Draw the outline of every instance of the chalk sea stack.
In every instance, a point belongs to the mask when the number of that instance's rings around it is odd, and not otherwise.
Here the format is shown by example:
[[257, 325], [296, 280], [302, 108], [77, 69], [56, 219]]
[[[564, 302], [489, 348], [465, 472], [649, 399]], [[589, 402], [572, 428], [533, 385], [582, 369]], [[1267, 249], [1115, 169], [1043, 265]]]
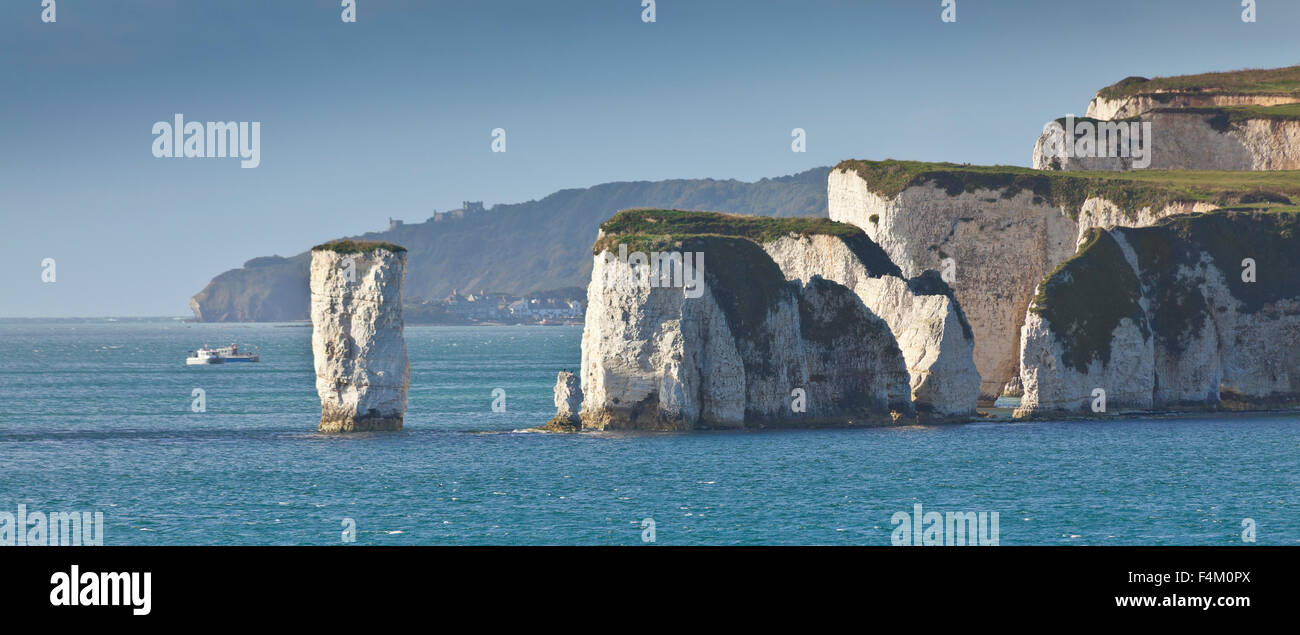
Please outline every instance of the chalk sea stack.
[[539, 429], [546, 431], [559, 432], [574, 432], [580, 430], [580, 413], [582, 398], [582, 393], [578, 377], [571, 372], [562, 371], [557, 374], [557, 380], [554, 390], [554, 403], [557, 413], [549, 422]]
[[[870, 279], [897, 276], [897, 268], [855, 227], [815, 218], [779, 219], [674, 210], [627, 210], [603, 224], [593, 251], [593, 275], [588, 291], [588, 313], [582, 340], [581, 430], [686, 430], [712, 428], [809, 427], [889, 423], [916, 418], [907, 360], [887, 320], [874, 312], [859, 294], [873, 290]], [[778, 260], [796, 260], [798, 254], [823, 254], [828, 265], [843, 259], [854, 265], [783, 269]], [[937, 321], [951, 318], [958, 337], [948, 344], [960, 347], [963, 340], [955, 308], [945, 296], [935, 304]], [[670, 261], [693, 266], [680, 285], [663, 275]], [[969, 376], [969, 401], [973, 403], [977, 378]], [[951, 330], [935, 327], [930, 336], [938, 338]], [[821, 246], [817, 236], [834, 237]], [[909, 285], [898, 277], [900, 290]]]
[[321, 419], [318, 430], [327, 433], [401, 430], [406, 409], [410, 376], [409, 361], [403, 333], [402, 285], [406, 267], [406, 250], [402, 246], [380, 242], [337, 241], [313, 247], [310, 268], [310, 314], [313, 327], [312, 343], [317, 391], [321, 399]]

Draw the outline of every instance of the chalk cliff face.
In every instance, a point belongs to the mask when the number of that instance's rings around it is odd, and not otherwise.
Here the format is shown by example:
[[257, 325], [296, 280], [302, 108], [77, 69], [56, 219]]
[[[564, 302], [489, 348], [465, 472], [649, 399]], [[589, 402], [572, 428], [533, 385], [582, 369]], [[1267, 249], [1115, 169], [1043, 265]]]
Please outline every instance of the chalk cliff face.
[[1293, 407], [1300, 401], [1300, 221], [1295, 212], [1231, 211], [1169, 219], [1154, 227], [1091, 232], [1081, 251], [1044, 282], [1025, 322], [1021, 357], [1024, 394], [1017, 417], [1062, 413], [1092, 415], [1099, 388], [1105, 394], [1106, 411], [1193, 409], [1251, 409]]
[[[1062, 170], [1121, 171], [1135, 169], [1198, 170], [1300, 170], [1300, 105], [1300, 66], [1284, 68], [1225, 72], [1160, 78], [1130, 77], [1100, 90], [1088, 106], [1086, 117], [1070, 122], [1061, 119], [1045, 128], [1034, 146], [1033, 164], [1036, 169]], [[1097, 138], [1091, 129], [1118, 124], [1149, 127], [1149, 136], [1141, 137], [1146, 151], [1138, 158], [1125, 157], [1118, 147], [1109, 152], [1094, 147], [1081, 153], [1063, 151], [1066, 146], [1073, 148], [1076, 135], [1086, 140]], [[1076, 129], [1061, 130], [1065, 125]]]
[[209, 322], [258, 321], [293, 321], [307, 318], [309, 302], [307, 281], [309, 277], [310, 253], [305, 253], [289, 258], [274, 256], [250, 259], [239, 269], [233, 269], [220, 274], [190, 299], [189, 305], [197, 321]]
[[[758, 244], [745, 238], [697, 235], [659, 244], [663, 250], [676, 249], [688, 254], [703, 253], [704, 272], [697, 287], [652, 286], [635, 282], [635, 266], [616, 259], [613, 249], [602, 249], [594, 256], [586, 323], [582, 339], [582, 430], [685, 430], [707, 428], [838, 425], [883, 422], [913, 416], [907, 367], [886, 322], [868, 311], [854, 293], [842, 285], [815, 276], [804, 283], [789, 281]], [[636, 249], [654, 244], [633, 241]]]
[[[860, 171], [857, 165], [873, 163], [849, 161], [832, 170], [828, 184], [828, 201], [831, 219], [861, 227], [910, 278], [930, 269], [950, 272], [950, 284], [974, 335], [974, 361], [981, 379], [980, 402], [990, 404], [1018, 372], [1020, 326], [1039, 281], [1074, 253], [1082, 233], [1093, 227], [1142, 226], [1171, 215], [1216, 209], [1212, 203], [1171, 201], [1127, 211], [1108, 198], [1087, 194], [1092, 181], [1050, 181], [1048, 176], [1019, 168], [997, 173], [987, 169], [972, 169], [966, 174], [958, 165], [931, 174], [921, 171], [894, 192], [878, 193], [885, 185], [870, 183], [864, 173], [884, 181], [892, 177], [890, 170], [914, 169], [914, 164], [879, 162]], [[1053, 201], [1056, 190], [1070, 191], [1070, 196]]]
[[407, 402], [410, 374], [408, 356], [403, 334], [402, 285], [406, 264], [406, 249], [386, 243], [362, 243], [343, 241], [313, 248], [310, 269], [310, 315], [313, 326], [312, 341], [317, 391], [321, 399], [320, 432], [347, 432], [401, 429]]
[[[1151, 133], [1149, 162], [1123, 156], [1062, 156], [1069, 135], [1064, 131], [1065, 122], [1058, 120], [1059, 126], [1049, 126], [1036, 141], [1033, 154], [1034, 169], [1058, 170], [1123, 171], [1145, 166], [1149, 169], [1192, 170], [1300, 170], [1300, 118], [1236, 117], [1224, 111], [1202, 110], [1172, 111], [1157, 110], [1123, 122], [1149, 122]], [[1104, 126], [1107, 122], [1081, 120], [1074, 125]]]
[[907, 364], [913, 403], [921, 420], [961, 419], [974, 415], [980, 380], [973, 358], [973, 333], [951, 291], [935, 271], [931, 271], [911, 280], [903, 279], [895, 266], [881, 252], [879, 258], [863, 257], [860, 252], [868, 246], [853, 245], [852, 239], [824, 234], [798, 235], [789, 234], [763, 244], [764, 248], [788, 279], [806, 282], [818, 276], [841, 284], [854, 292], [870, 312], [884, 319], [894, 336]]
[[1115, 120], [1136, 117], [1160, 109], [1214, 108], [1252, 106], [1262, 106], [1266, 107], [1296, 103], [1300, 103], [1300, 98], [1290, 95], [1246, 94], [1194, 94], [1170, 92], [1159, 92], [1111, 97], [1098, 95], [1090, 102], [1086, 112], [1086, 117], [1105, 120]]

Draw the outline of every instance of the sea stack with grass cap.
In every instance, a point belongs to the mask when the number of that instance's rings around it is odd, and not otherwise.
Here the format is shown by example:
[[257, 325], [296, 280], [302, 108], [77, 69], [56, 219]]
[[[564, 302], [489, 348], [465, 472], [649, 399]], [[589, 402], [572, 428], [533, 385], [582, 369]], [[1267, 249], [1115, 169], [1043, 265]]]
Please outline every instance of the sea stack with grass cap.
[[310, 313], [313, 326], [312, 342], [317, 390], [321, 400], [320, 432], [330, 433], [401, 430], [407, 404], [410, 373], [405, 341], [401, 291], [406, 265], [406, 248], [389, 243], [344, 240], [313, 247], [310, 269]]

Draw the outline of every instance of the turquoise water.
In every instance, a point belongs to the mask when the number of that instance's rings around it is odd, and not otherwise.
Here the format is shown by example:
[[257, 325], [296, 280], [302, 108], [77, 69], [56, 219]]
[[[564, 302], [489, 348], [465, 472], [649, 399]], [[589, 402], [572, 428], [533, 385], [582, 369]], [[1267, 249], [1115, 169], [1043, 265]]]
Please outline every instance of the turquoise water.
[[[1239, 544], [1244, 517], [1255, 520], [1258, 543], [1299, 544], [1300, 417], [1285, 415], [1094, 422], [979, 423], [959, 426], [637, 435], [556, 435], [511, 432], [544, 423], [552, 413], [551, 390], [557, 370], [578, 368], [580, 327], [408, 327], [412, 369], [411, 400], [403, 433], [329, 437], [315, 434], [319, 404], [313, 384], [309, 328], [289, 325], [194, 324], [171, 320], [7, 320], [0, 328], [0, 510], [103, 511], [105, 544], [340, 544], [345, 517], [355, 521], [356, 544], [641, 544], [643, 518], [654, 518], [657, 544], [890, 544], [891, 516], [897, 511], [999, 512], [1001, 544]], [[261, 348], [261, 363], [186, 368], [187, 350], [232, 342]], [[195, 387], [206, 391], [206, 413], [190, 412]], [[506, 412], [491, 411], [495, 388], [506, 391]]]

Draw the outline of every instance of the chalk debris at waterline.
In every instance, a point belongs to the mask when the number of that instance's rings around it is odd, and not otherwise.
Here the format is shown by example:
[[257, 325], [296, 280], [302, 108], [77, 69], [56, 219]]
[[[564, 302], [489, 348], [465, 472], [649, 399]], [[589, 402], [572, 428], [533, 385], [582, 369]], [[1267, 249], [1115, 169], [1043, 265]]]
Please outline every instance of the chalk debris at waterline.
[[321, 417], [319, 431], [328, 433], [401, 430], [408, 399], [410, 365], [403, 332], [402, 285], [406, 267], [406, 249], [396, 245], [378, 242], [337, 241], [313, 248], [310, 270], [310, 312], [313, 328], [312, 341], [317, 391], [321, 400]]

